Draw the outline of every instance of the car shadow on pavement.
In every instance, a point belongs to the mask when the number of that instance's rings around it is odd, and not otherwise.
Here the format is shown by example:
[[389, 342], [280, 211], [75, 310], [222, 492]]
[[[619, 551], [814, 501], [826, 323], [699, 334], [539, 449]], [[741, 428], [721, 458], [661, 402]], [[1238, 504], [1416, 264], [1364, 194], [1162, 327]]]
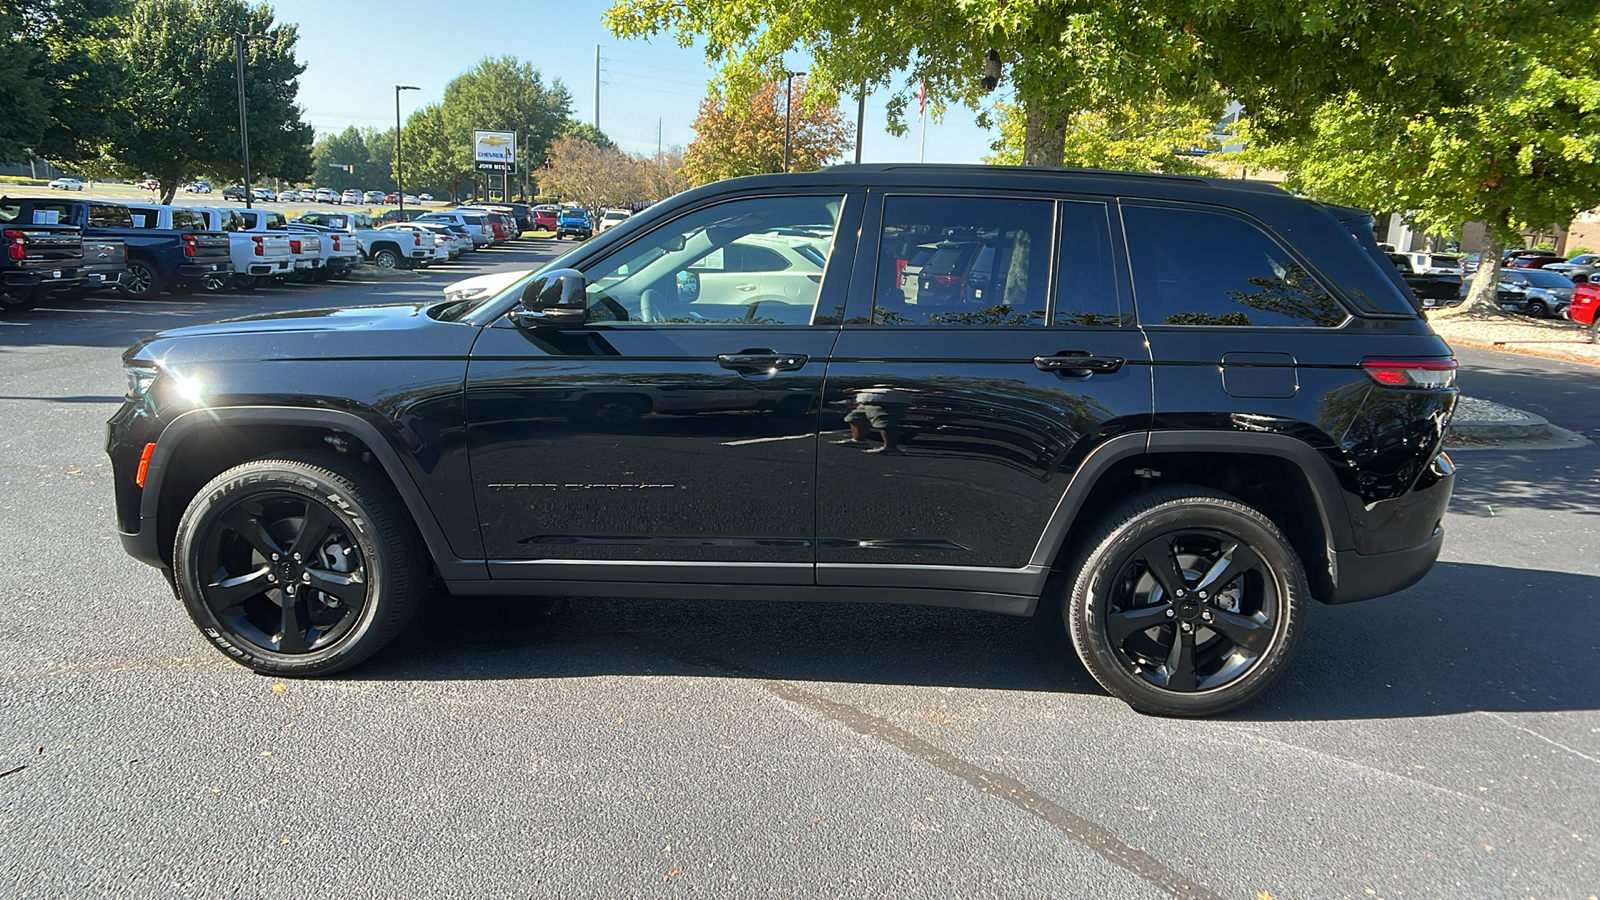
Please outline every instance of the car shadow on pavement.
[[[567, 604], [540, 598], [445, 598], [394, 647], [346, 677], [378, 680], [537, 679], [605, 675], [702, 676], [974, 688], [1070, 694], [1103, 694], [1077, 660], [1052, 608], [1031, 619], [929, 607], [717, 601], [573, 599]], [[1589, 670], [1600, 649], [1600, 577], [1441, 562], [1423, 583], [1393, 597], [1332, 608], [1315, 603], [1299, 653], [1280, 683], [1231, 718], [1244, 721], [1394, 718], [1485, 711], [1587, 710], [1600, 708], [1600, 682]]]
[[1561, 459], [1528, 458], [1541, 451], [1524, 452], [1481, 450], [1451, 451], [1458, 466], [1458, 476], [1449, 507], [1451, 513], [1487, 517], [1513, 507], [1569, 511], [1587, 515], [1600, 515], [1600, 506], [1595, 499], [1600, 491], [1600, 456], [1587, 447], [1560, 452]]

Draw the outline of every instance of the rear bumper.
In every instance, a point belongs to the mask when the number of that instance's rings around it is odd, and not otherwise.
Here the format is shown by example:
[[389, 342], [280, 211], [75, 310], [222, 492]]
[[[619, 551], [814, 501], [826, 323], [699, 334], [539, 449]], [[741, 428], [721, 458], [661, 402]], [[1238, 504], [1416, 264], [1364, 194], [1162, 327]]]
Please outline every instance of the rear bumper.
[[216, 262], [218, 263], [196, 263], [179, 265], [176, 270], [177, 276], [187, 278], [196, 278], [222, 271], [231, 271], [231, 262], [227, 263]]
[[267, 276], [287, 274], [293, 270], [294, 266], [292, 259], [262, 263], [256, 263], [249, 265], [247, 274], [254, 276]]
[[77, 265], [57, 269], [30, 269], [6, 271], [3, 276], [4, 287], [23, 289], [38, 287], [67, 287], [74, 286], [82, 280], [82, 269]]
[[1416, 584], [1431, 570], [1442, 548], [1443, 532], [1437, 528], [1428, 542], [1417, 547], [1384, 553], [1363, 555], [1354, 551], [1337, 551], [1335, 555], [1336, 585], [1329, 604], [1340, 604], [1376, 598], [1397, 592]]

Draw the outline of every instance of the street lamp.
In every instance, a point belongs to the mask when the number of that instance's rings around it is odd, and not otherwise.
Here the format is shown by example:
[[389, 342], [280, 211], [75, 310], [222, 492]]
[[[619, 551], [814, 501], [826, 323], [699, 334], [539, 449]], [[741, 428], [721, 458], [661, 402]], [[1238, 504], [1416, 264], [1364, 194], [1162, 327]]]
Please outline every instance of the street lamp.
[[794, 77], [804, 77], [807, 73], [803, 72], [786, 70], [786, 98], [784, 144], [784, 172], [788, 173], [790, 169], [791, 145], [791, 118], [790, 109], [792, 105], [792, 81]]
[[400, 92], [410, 90], [415, 91], [421, 89], [415, 86], [395, 85], [396, 134], [395, 159], [395, 172], [399, 202], [399, 210], [402, 214], [401, 219], [403, 221], [404, 204], [403, 169], [402, 163], [401, 136]]
[[248, 136], [248, 122], [244, 76], [244, 43], [271, 40], [270, 35], [235, 32], [236, 66], [239, 106], [241, 143], [244, 172], [244, 197], [247, 208], [252, 208], [252, 196]]

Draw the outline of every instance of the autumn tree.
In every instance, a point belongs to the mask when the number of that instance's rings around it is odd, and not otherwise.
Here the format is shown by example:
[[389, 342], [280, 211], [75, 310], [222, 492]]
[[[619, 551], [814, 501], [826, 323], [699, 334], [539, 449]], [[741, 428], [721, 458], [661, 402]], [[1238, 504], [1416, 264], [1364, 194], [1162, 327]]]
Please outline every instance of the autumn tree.
[[547, 163], [538, 173], [539, 190], [542, 195], [558, 197], [575, 202], [593, 212], [608, 206], [630, 204], [646, 199], [637, 161], [614, 147], [601, 147], [578, 138], [559, 138], [547, 148]]
[[[734, 100], [716, 91], [703, 101], [694, 126], [697, 135], [685, 152], [684, 173], [690, 183], [699, 184], [737, 176], [779, 172], [784, 170], [785, 121], [784, 84], [770, 81], [753, 94], [747, 102]], [[818, 169], [851, 147], [851, 132], [837, 106], [826, 102], [807, 102], [804, 79], [793, 85], [792, 112], [790, 123], [790, 171], [810, 171]]]

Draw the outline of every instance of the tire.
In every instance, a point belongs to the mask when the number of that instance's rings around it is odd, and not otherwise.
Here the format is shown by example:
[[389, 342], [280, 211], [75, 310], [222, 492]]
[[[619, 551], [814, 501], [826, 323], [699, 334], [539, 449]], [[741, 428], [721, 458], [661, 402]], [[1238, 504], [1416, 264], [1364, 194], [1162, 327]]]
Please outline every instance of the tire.
[[30, 288], [23, 290], [0, 290], [0, 314], [9, 314], [25, 312], [38, 306], [47, 298], [49, 290], [41, 288]]
[[199, 283], [201, 288], [205, 293], [212, 294], [221, 293], [230, 289], [234, 279], [231, 274], [223, 273], [212, 273], [202, 277]]
[[296, 677], [327, 675], [353, 667], [377, 652], [405, 627], [428, 588], [430, 572], [427, 552], [400, 498], [385, 478], [338, 454], [303, 452], [248, 462], [221, 473], [197, 493], [179, 522], [173, 547], [176, 592], [204, 637], [230, 658], [263, 674]]
[[1529, 316], [1541, 319], [1548, 317], [1548, 310], [1543, 301], [1534, 300], [1529, 302], [1525, 309], [1525, 313]]
[[118, 287], [119, 292], [124, 296], [136, 299], [155, 299], [159, 296], [164, 286], [160, 273], [153, 263], [143, 258], [135, 257], [128, 260], [125, 274]]
[[372, 261], [375, 266], [386, 269], [400, 268], [402, 261], [397, 251], [390, 248], [385, 247], [375, 250], [372, 256]]
[[[1163, 716], [1198, 717], [1220, 714], [1244, 705], [1269, 687], [1287, 667], [1301, 638], [1309, 589], [1301, 561], [1283, 534], [1264, 514], [1226, 495], [1195, 486], [1172, 486], [1136, 493], [1107, 513], [1080, 545], [1083, 559], [1074, 574], [1062, 613], [1077, 653], [1096, 682], [1139, 712]], [[1178, 562], [1163, 571], [1145, 560]], [[1222, 581], [1220, 590], [1206, 579], [1214, 570]]]
[[232, 279], [232, 288], [237, 291], [244, 292], [250, 292], [256, 290], [260, 285], [260, 281], [259, 277], [246, 274], [236, 274]]

